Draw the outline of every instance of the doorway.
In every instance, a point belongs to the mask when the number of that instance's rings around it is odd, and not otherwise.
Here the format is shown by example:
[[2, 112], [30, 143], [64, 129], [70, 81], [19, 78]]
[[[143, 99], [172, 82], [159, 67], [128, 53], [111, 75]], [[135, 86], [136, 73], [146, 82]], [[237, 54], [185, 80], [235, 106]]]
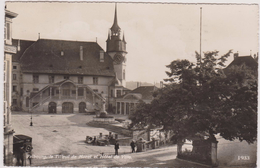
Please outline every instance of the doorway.
[[69, 102], [64, 102], [62, 105], [62, 113], [73, 113], [73, 103]]

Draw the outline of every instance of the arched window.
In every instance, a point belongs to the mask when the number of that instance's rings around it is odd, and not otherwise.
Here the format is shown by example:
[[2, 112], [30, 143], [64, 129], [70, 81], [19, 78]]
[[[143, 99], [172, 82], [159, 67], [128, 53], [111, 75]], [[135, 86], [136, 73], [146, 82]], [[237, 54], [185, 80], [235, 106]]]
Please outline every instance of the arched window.
[[123, 70], [123, 78], [125, 81], [125, 70]]

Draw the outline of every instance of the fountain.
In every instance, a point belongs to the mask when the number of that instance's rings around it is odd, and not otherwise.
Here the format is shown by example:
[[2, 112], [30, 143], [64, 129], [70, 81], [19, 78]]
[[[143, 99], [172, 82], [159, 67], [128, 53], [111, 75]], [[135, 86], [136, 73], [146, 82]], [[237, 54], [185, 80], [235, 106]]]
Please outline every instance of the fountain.
[[115, 118], [113, 116], [109, 116], [105, 109], [105, 102], [106, 104], [105, 97], [102, 101], [101, 99], [102, 103], [101, 106], [101, 110], [97, 112], [96, 111], [96, 115], [97, 116], [93, 117], [93, 121], [100, 122], [115, 122]]

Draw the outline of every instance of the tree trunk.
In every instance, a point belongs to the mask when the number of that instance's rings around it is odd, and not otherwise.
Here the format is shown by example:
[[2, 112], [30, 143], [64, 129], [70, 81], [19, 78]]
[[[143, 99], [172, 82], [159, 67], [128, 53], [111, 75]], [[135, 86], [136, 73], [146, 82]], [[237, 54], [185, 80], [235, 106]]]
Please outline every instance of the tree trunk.
[[177, 140], [177, 156], [182, 153], [182, 147], [184, 143], [183, 140]]
[[211, 141], [211, 160], [212, 166], [218, 166], [217, 153], [217, 147], [218, 141], [217, 141], [215, 136], [212, 132], [212, 131], [209, 132], [210, 134], [209, 140]]

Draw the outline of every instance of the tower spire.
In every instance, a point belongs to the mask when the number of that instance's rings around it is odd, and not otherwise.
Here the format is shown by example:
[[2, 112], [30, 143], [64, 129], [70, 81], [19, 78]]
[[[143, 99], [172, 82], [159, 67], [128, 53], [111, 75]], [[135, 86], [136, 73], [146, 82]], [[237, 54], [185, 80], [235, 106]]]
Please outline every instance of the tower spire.
[[117, 17], [117, 4], [115, 4], [115, 9], [114, 22], [111, 28], [112, 33], [113, 32], [118, 32], [116, 33], [120, 32], [121, 29], [118, 24]]

